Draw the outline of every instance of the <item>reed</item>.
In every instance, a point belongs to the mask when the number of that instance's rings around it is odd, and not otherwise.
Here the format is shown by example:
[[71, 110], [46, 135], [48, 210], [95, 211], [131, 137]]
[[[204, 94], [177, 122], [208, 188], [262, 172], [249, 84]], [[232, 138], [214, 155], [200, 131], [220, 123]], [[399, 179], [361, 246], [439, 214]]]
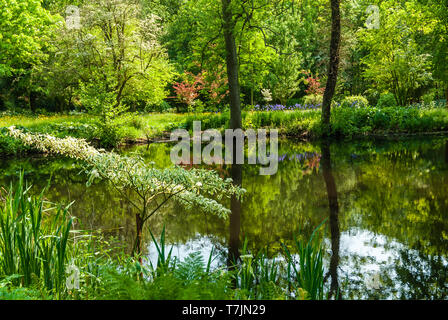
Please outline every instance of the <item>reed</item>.
[[25, 184], [22, 172], [16, 185], [11, 185], [0, 205], [0, 274], [7, 276], [20, 275], [14, 279], [14, 284], [26, 287], [43, 284], [44, 289], [57, 297], [61, 297], [65, 290], [65, 268], [67, 263], [69, 246], [68, 240], [73, 220], [68, 218], [68, 207], [48, 207], [48, 203], [44, 199], [44, 190], [37, 197], [30, 194], [31, 187]]
[[296, 237], [294, 237], [294, 249], [297, 253], [298, 261], [285, 244], [282, 244], [287, 263], [287, 280], [290, 288], [291, 288], [297, 293], [301, 292], [301, 290], [305, 290], [309, 299], [316, 300], [323, 300], [324, 296], [324, 282], [323, 251], [320, 240], [317, 236], [318, 231], [324, 222], [316, 228], [312, 234], [308, 242], [304, 242]]

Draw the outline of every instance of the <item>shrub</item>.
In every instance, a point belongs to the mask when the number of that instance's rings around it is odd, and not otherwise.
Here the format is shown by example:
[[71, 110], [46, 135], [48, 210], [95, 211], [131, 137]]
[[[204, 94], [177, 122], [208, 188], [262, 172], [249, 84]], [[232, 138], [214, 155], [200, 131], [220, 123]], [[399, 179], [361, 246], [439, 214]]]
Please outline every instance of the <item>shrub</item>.
[[164, 101], [162, 101], [159, 106], [158, 105], [155, 109], [155, 111], [162, 113], [168, 112], [170, 109], [174, 109], [173, 108], [168, 102]]
[[397, 104], [395, 100], [394, 95], [390, 93], [385, 93], [387, 94], [382, 94], [379, 99], [377, 105], [378, 108], [393, 107], [397, 106]]
[[346, 97], [342, 100], [341, 105], [343, 107], [359, 107], [364, 108], [368, 106], [369, 104], [368, 100], [364, 97], [359, 95], [357, 96], [350, 96]]
[[322, 104], [323, 100], [323, 96], [321, 95], [312, 94], [304, 97], [304, 104], [307, 105], [317, 105]]
[[288, 100], [286, 104], [288, 106], [294, 106], [300, 104], [301, 104], [301, 99], [292, 98]]
[[97, 122], [97, 128], [94, 134], [99, 140], [99, 146], [110, 149], [118, 146], [123, 140], [125, 136], [122, 126], [115, 120], [111, 120], [104, 122]]
[[133, 253], [140, 255], [142, 240], [142, 229], [145, 222], [170, 200], [175, 201], [186, 208], [201, 208], [202, 212], [212, 213], [225, 218], [231, 211], [218, 201], [233, 195], [241, 198], [245, 190], [234, 185], [231, 179], [222, 179], [215, 171], [196, 169], [186, 170], [178, 166], [161, 170], [149, 166], [139, 156], [127, 157], [111, 152], [101, 152], [90, 146], [85, 141], [71, 138], [60, 139], [47, 135], [41, 135], [25, 134], [11, 126], [10, 135], [35, 148], [49, 153], [58, 154], [72, 158], [85, 160], [88, 166], [86, 170], [89, 176], [87, 186], [91, 185], [94, 180], [101, 179], [110, 183], [125, 201], [131, 204], [139, 211], [136, 215], [136, 231], [137, 236]]
[[430, 92], [428, 93], [424, 95], [423, 95], [421, 100], [422, 100], [424, 104], [429, 104], [434, 101], [436, 100], [436, 96], [435, 92]]
[[23, 144], [22, 142], [11, 137], [7, 134], [7, 130], [8, 129], [4, 128], [0, 130], [0, 154], [5, 155], [15, 155], [28, 152], [31, 148]]
[[51, 123], [42, 127], [37, 131], [47, 132], [52, 134], [58, 137], [73, 136], [78, 138], [82, 138], [90, 140], [94, 137], [94, 134], [97, 129], [97, 126], [93, 124], [82, 123], [78, 122], [63, 122], [59, 123]]

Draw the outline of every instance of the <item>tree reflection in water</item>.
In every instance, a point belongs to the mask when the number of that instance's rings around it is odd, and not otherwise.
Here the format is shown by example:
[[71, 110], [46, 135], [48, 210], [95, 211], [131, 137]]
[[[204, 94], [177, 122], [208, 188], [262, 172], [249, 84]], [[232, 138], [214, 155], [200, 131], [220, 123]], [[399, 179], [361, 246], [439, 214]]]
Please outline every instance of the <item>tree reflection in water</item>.
[[332, 253], [331, 255], [329, 271], [326, 278], [331, 277], [330, 291], [328, 297], [329, 299], [333, 297], [341, 300], [341, 296], [339, 288], [338, 275], [340, 241], [339, 212], [338, 195], [334, 177], [332, 172], [330, 146], [328, 142], [324, 142], [321, 147], [322, 151], [322, 155], [321, 164], [323, 172], [323, 175], [326, 187], [329, 206], [329, 218], [331, 237], [331, 249]]
[[[241, 183], [244, 170], [244, 186], [247, 191], [242, 202], [225, 200], [232, 212], [227, 222], [214, 215], [199, 214], [194, 209], [187, 211], [173, 206], [151, 221], [151, 229], [157, 236], [166, 224], [168, 245], [179, 246], [180, 254], [184, 256], [193, 250], [203, 250], [206, 258], [212, 246], [225, 253], [218, 263], [225, 265], [238, 257], [242, 239], [247, 237], [249, 249], [254, 253], [268, 246], [270, 257], [282, 252], [277, 243], [290, 241], [294, 234], [310, 235], [316, 226], [329, 217], [330, 231], [326, 240], [333, 251], [326, 262], [329, 267], [326, 286], [332, 289], [332, 298], [341, 298], [341, 290], [345, 299], [446, 298], [448, 294], [446, 272], [448, 264], [448, 195], [446, 191], [448, 180], [448, 143], [445, 137], [426, 138], [379, 141], [342, 142], [325, 145], [288, 141], [281, 141], [279, 148], [279, 172], [272, 177], [260, 176], [258, 168], [252, 165], [234, 166], [233, 172], [229, 166], [212, 167], [225, 177], [231, 176]], [[134, 239], [134, 221], [127, 212], [128, 208], [106, 184], [99, 182], [86, 189], [82, 165], [70, 160], [53, 157], [7, 158], [0, 162], [0, 186], [7, 186], [15, 180], [19, 171], [25, 170], [27, 182], [34, 185], [33, 191], [40, 192], [52, 176], [47, 201], [65, 204], [75, 201], [70, 212], [78, 218], [77, 228], [97, 232], [106, 238], [115, 237], [120, 245], [131, 250]], [[137, 146], [125, 152], [136, 152], [148, 161], [154, 161], [158, 167], [170, 167], [170, 144], [153, 144], [149, 146]], [[364, 281], [374, 273], [379, 273], [380, 289], [374, 290]]]
[[[227, 264], [230, 269], [236, 262], [237, 262], [240, 256], [239, 250], [240, 242], [241, 216], [242, 210], [241, 201], [236, 197], [232, 195], [231, 202], [231, 213], [229, 221], [229, 231], [228, 254]], [[231, 169], [231, 173], [234, 184], [241, 186], [242, 184], [242, 165], [234, 164]]]

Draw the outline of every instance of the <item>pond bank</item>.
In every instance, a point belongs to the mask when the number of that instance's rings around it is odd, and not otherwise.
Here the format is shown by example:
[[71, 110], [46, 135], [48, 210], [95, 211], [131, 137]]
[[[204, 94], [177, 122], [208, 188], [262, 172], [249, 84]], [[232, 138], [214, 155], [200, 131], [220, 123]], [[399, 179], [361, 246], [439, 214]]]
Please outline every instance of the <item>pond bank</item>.
[[[423, 109], [413, 107], [375, 108], [377, 107], [359, 108], [338, 107], [333, 109], [331, 121], [332, 127], [331, 137], [335, 139], [352, 140], [369, 137], [378, 138], [394, 136], [444, 135], [448, 133], [448, 109], [443, 108]], [[183, 129], [192, 130], [194, 121], [200, 121], [202, 130], [212, 129], [225, 130], [228, 126], [230, 117], [229, 112], [224, 113], [184, 114], [129, 114], [118, 117], [115, 121], [115, 130], [112, 134], [115, 147], [121, 146], [163, 142], [168, 142], [171, 132], [176, 129]], [[47, 133], [60, 138], [68, 136], [85, 139], [100, 147], [111, 138], [106, 133], [99, 133], [96, 119], [85, 115], [61, 115], [38, 117], [0, 117], [0, 154], [22, 154], [30, 151], [5, 135], [6, 127], [14, 125], [36, 133]], [[318, 140], [321, 136], [320, 118], [321, 114], [320, 110], [296, 110], [294, 111], [270, 111], [242, 112], [243, 129], [275, 128], [279, 130], [279, 136], [286, 138], [304, 141], [311, 141]]]

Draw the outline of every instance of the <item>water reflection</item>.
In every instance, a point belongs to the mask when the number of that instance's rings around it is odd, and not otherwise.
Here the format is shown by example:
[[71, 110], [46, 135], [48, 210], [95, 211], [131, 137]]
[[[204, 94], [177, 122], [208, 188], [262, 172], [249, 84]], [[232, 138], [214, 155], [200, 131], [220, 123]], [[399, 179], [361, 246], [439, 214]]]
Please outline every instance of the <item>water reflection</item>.
[[[240, 200], [238, 197], [232, 196], [231, 201], [231, 213], [229, 219], [229, 231], [228, 252], [228, 256], [227, 263], [228, 267], [232, 267], [239, 259], [240, 255], [239, 251], [240, 247], [240, 237], [241, 223], [242, 205]], [[232, 165], [231, 172], [231, 176], [235, 185], [242, 186], [242, 165], [236, 164]]]
[[339, 291], [338, 273], [339, 259], [340, 236], [339, 217], [339, 210], [338, 197], [336, 185], [332, 170], [331, 161], [330, 144], [325, 142], [321, 144], [322, 155], [321, 166], [327, 192], [329, 208], [329, 219], [331, 243], [331, 254], [329, 270], [329, 275], [331, 278], [331, 283], [328, 298], [332, 298], [334, 296], [340, 299], [341, 295]]
[[448, 163], [448, 140], [445, 145], [445, 162]]
[[[151, 219], [148, 224], [157, 237], [166, 224], [167, 243], [175, 245], [173, 252], [184, 258], [191, 251], [201, 250], [207, 258], [212, 246], [227, 255], [219, 262], [225, 264], [230, 256], [237, 257], [242, 238], [247, 238], [250, 250], [259, 250], [267, 247], [271, 256], [280, 252], [280, 241], [288, 244], [298, 232], [306, 238], [324, 219], [328, 219], [329, 229], [325, 242], [327, 252], [326, 267], [329, 271], [328, 278], [333, 297], [346, 299], [359, 298], [447, 298], [448, 240], [448, 138], [427, 138], [395, 141], [363, 141], [325, 145], [302, 143], [282, 142], [279, 147], [279, 172], [273, 176], [258, 176], [258, 167], [243, 165], [232, 169], [225, 166], [214, 168], [224, 177], [239, 176], [247, 193], [242, 203], [225, 203], [233, 212], [227, 220], [193, 211], [189, 212], [173, 205]], [[43, 189], [51, 175], [51, 186], [47, 195], [49, 200], [67, 204], [75, 200], [71, 213], [79, 218], [77, 227], [88, 230], [102, 230], [106, 236], [113, 236], [131, 251], [135, 238], [135, 217], [126, 204], [115, 192], [100, 182], [87, 189], [81, 166], [72, 160], [37, 157], [4, 159], [0, 163], [0, 185], [6, 185], [18, 176], [19, 170], [24, 169], [28, 180], [33, 183], [35, 192]], [[125, 152], [135, 152], [162, 167], [170, 166], [169, 152], [171, 147], [166, 144], [154, 144], [149, 146], [136, 147]], [[378, 286], [369, 286], [366, 276], [376, 276], [379, 280]], [[145, 232], [149, 255], [154, 251]]]

